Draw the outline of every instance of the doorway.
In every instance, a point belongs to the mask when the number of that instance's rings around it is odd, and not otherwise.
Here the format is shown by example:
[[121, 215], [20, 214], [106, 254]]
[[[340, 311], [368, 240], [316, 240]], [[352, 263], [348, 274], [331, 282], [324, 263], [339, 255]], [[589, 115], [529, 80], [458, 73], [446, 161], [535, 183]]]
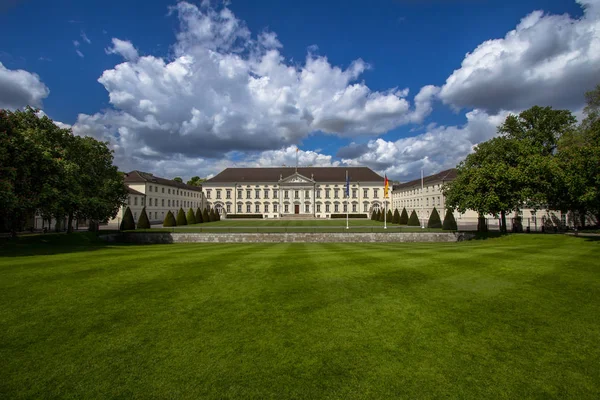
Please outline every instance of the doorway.
[[295, 208], [295, 214], [299, 214], [300, 212], [300, 205], [296, 205], [294, 206]]

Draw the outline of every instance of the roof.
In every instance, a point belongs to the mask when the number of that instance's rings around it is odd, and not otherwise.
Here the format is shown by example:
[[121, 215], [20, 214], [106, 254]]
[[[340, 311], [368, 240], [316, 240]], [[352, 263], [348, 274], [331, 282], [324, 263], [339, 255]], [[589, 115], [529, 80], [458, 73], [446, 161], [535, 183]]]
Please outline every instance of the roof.
[[136, 190], [129, 187], [130, 186], [125, 185], [126, 188], [129, 194], [139, 195], [144, 196], [144, 194]]
[[[455, 179], [457, 175], [455, 167], [451, 169], [445, 170], [433, 175], [428, 176], [423, 178], [423, 185], [433, 184], [433, 183], [450, 181]], [[400, 190], [408, 188], [417, 187], [421, 186], [421, 178], [397, 185], [393, 185], [393, 190]]]
[[126, 184], [148, 182], [153, 183], [194, 191], [201, 192], [203, 187], [199, 186], [194, 186], [163, 178], [157, 177], [149, 173], [148, 173], [135, 170], [125, 174], [124, 181]]
[[[285, 178], [295, 174], [297, 168], [291, 167], [271, 167], [267, 168], [227, 168], [214, 177], [204, 183], [243, 183], [266, 182], [279, 182], [280, 178]], [[349, 178], [351, 182], [373, 182], [382, 181], [385, 179], [367, 167], [298, 167], [297, 172], [301, 175], [312, 179], [317, 182], [346, 182], [346, 171], [348, 171]]]

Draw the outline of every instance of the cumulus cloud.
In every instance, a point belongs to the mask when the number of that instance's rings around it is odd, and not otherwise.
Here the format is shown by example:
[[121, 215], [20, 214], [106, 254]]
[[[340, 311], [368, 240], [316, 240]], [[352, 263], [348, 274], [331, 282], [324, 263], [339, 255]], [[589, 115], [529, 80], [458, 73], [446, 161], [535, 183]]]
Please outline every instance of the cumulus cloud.
[[116, 38], [112, 38], [112, 46], [105, 49], [106, 54], [114, 54], [121, 55], [125, 60], [129, 61], [133, 61], [137, 60], [139, 56], [138, 52], [130, 41], [123, 40]]
[[0, 109], [8, 109], [12, 110], [21, 108], [29, 105], [33, 107], [42, 107], [42, 100], [48, 96], [50, 92], [47, 86], [43, 83], [38, 75], [21, 69], [15, 70], [9, 70], [0, 62], [0, 98]]
[[80, 115], [73, 129], [79, 134], [90, 134], [113, 143], [135, 157], [150, 158], [155, 154], [168, 158], [178, 154], [187, 157], [220, 157], [232, 151], [258, 152], [287, 148], [316, 131], [346, 137], [382, 134], [400, 125], [422, 120], [431, 110], [431, 103], [438, 88], [426, 87], [416, 96], [413, 107], [406, 98], [408, 90], [392, 88], [386, 91], [372, 91], [359, 77], [371, 66], [359, 58], [345, 67], [332, 65], [326, 57], [309, 54], [302, 64], [287, 63], [281, 53], [281, 44], [274, 32], [264, 31], [254, 37], [243, 21], [239, 20], [227, 7], [218, 9], [181, 2], [169, 9], [179, 19], [179, 27], [169, 60], [153, 56], [140, 56], [132, 43], [115, 38], [106, 52], [119, 54], [127, 60], [104, 72], [98, 81], [106, 88], [113, 109], [92, 115]]
[[523, 18], [516, 28], [506, 34], [504, 38], [485, 41], [465, 57], [460, 68], [451, 74], [441, 89], [440, 96], [443, 102], [457, 108], [478, 108], [494, 113], [501, 109], [523, 109], [536, 105], [548, 105], [560, 108], [576, 109], [584, 103], [584, 93], [600, 81], [600, 0], [576, 0], [584, 9], [584, 15], [579, 19], [574, 19], [567, 15], [548, 15], [541, 11], [535, 11]]

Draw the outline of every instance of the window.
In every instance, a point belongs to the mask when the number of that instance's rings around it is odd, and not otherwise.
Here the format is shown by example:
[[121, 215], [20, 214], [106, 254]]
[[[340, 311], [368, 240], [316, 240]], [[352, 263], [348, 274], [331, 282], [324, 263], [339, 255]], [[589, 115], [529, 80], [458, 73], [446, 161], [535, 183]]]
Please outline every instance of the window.
[[242, 212], [242, 204], [238, 204], [237, 207], [237, 212], [240, 213]]
[[293, 198], [298, 199], [299, 199], [299, 190], [295, 190], [294, 192], [296, 193], [294, 193], [295, 197]]
[[260, 206], [261, 205], [257, 204], [255, 206], [255, 213], [260, 213]]
[[171, 207], [171, 201], [172, 200], [168, 199], [168, 207]]
[[330, 206], [331, 205], [327, 204], [325, 206], [325, 212], [328, 213], [330, 212]]
[[339, 212], [339, 206], [340, 205], [336, 204], [334, 206], [334, 212], [337, 212], [335, 213]]
[[152, 192], [152, 187], [153, 186], [149, 185], [149, 192]]
[[161, 205], [163, 208], [165, 204], [163, 203], [165, 203], [163, 198], [161, 201]]
[[305, 190], [305, 199], [310, 199], [310, 192], [309, 190]]
[[339, 189], [335, 188], [337, 189], [334, 189], [334, 198], [339, 198]]
[[285, 213], [288, 213], [289, 211], [289, 207], [286, 203], [285, 207], [284, 205]]
[[177, 200], [176, 203], [177, 203], [176, 206], [179, 207], [179, 200]]
[[357, 206], [356, 204], [352, 204], [352, 212], [355, 213], [357, 212]]
[[170, 187], [168, 190], [168, 194], [171, 194], [171, 190]]
[[226, 199], [231, 199], [231, 190], [226, 190]]
[[237, 197], [241, 199], [242, 197], [243, 190], [242, 192], [242, 190], [238, 190], [237, 193]]
[[286, 190], [284, 192], [284, 197], [285, 199], [289, 199], [289, 192], [290, 191]]
[[264, 212], [267, 213], [269, 212], [269, 206], [270, 205], [266, 204], [264, 206]]
[[138, 199], [136, 195], [134, 198], [134, 204], [136, 207], [138, 203]]
[[352, 189], [352, 198], [357, 198], [357, 189]]
[[144, 206], [145, 206], [145, 197], [141, 197], [141, 205]]
[[246, 190], [246, 198], [249, 199], [251, 198], [251, 190]]
[[278, 211], [278, 204], [274, 204], [273, 206], [273, 210], [276, 214]]
[[269, 189], [264, 189], [264, 198], [267, 199], [269, 198]]
[[429, 206], [429, 198], [426, 198], [426, 206]]
[[208, 199], [212, 198], [211, 197], [211, 190], [207, 190], [206, 193], [207, 200]]
[[343, 208], [343, 212], [346, 213], [348, 211], [347, 204], [344, 204]]
[[363, 196], [364, 198], [368, 198], [368, 189], [363, 189]]
[[328, 198], [326, 199], [330, 198], [330, 189], [325, 189], [325, 198]]
[[260, 198], [260, 189], [256, 189], [255, 192], [255, 198], [258, 199]]
[[378, 196], [378, 189], [374, 189], [374, 198], [377, 198]]
[[316, 211], [320, 213], [321, 211], [321, 204], [317, 204], [316, 207]]
[[317, 189], [316, 192], [316, 198], [321, 198], [321, 189]]
[[368, 203], [364, 203], [363, 212], [368, 212]]
[[437, 205], [440, 206], [440, 198], [438, 195], [437, 200]]
[[227, 213], [230, 213], [231, 211], [231, 206], [232, 205], [228, 204], [227, 203], [226, 208]]
[[251, 213], [251, 206], [252, 205], [248, 204], [246, 206], [246, 211], [247, 213]]
[[164, 186], [162, 189], [162, 192], [164, 195], [165, 191]]
[[216, 190], [216, 197], [217, 199], [221, 199], [221, 190]]
[[305, 204], [305, 213], [310, 213], [310, 208], [309, 204]]
[[273, 198], [276, 199], [278, 198], [278, 192], [279, 191], [275, 190], [273, 192]]

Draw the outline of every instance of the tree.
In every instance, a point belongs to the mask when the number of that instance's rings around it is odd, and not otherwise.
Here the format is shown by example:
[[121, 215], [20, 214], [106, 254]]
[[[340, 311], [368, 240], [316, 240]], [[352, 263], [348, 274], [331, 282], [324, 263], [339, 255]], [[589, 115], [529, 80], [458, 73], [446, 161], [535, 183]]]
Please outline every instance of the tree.
[[199, 207], [198, 207], [196, 211], [195, 217], [196, 223], [203, 223], [202, 212]]
[[428, 228], [442, 228], [442, 223], [438, 212], [436, 208], [434, 207], [430, 215], [428, 222]]
[[217, 221], [214, 208], [211, 208], [210, 212], [209, 213], [209, 218], [210, 222], [215, 222]]
[[371, 220], [376, 221], [378, 220], [378, 215], [377, 210], [374, 209], [372, 212], [371, 216]]
[[445, 230], [451, 230], [456, 231], [457, 229], [457, 224], [453, 214], [452, 210], [448, 208], [443, 222], [442, 229]]
[[166, 227], [173, 227], [177, 225], [176, 220], [172, 212], [170, 211], [168, 211], [163, 222], [163, 226]]
[[188, 212], [187, 213], [187, 223], [191, 225], [194, 224], [196, 224], [195, 214], [192, 208], [189, 208]]
[[183, 183], [183, 179], [180, 177], [175, 177], [174, 176], [173, 181], [181, 183]]
[[135, 230], [135, 223], [132, 212], [131, 211], [129, 207], [127, 207], [123, 216], [123, 220], [121, 221], [120, 228], [121, 231], [134, 230]]
[[386, 222], [391, 223], [393, 222], [393, 215], [391, 210], [388, 210], [386, 216]]
[[380, 222], [384, 222], [384, 212], [381, 208], [378, 212], [378, 221]]
[[399, 224], [404, 225], [408, 224], [409, 217], [407, 212], [406, 208], [403, 208], [403, 209], [400, 216], [399, 223]]
[[187, 182], [188, 185], [195, 186], [201, 186], [203, 182], [207, 181], [206, 180], [205, 178], [201, 178], [198, 176], [194, 176], [188, 181]]
[[203, 209], [202, 219], [204, 223], [211, 222], [207, 207]]
[[145, 207], [143, 207], [143, 208], [140, 215], [138, 220], [137, 229], [150, 229], [151, 227]]
[[178, 212], [176, 220], [177, 226], [180, 226], [187, 225], [187, 221], [186, 218], [185, 213], [181, 207], [180, 210]]
[[220, 212], [217, 210], [215, 210], [215, 219], [216, 221], [220, 221], [221, 219]]
[[392, 223], [397, 224], [401, 223], [400, 222], [400, 214], [397, 208], [396, 208], [394, 212]]
[[420, 226], [420, 222], [416, 213], [415, 210], [413, 210], [408, 221], [408, 226]]

